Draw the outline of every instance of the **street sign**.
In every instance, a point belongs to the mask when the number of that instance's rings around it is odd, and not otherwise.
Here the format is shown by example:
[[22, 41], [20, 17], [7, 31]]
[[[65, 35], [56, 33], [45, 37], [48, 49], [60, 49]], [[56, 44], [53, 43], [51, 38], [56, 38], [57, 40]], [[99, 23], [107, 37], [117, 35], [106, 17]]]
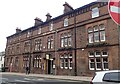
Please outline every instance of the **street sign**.
[[108, 5], [108, 10], [109, 12], [111, 17], [116, 24], [120, 25], [120, 0], [109, 0]]

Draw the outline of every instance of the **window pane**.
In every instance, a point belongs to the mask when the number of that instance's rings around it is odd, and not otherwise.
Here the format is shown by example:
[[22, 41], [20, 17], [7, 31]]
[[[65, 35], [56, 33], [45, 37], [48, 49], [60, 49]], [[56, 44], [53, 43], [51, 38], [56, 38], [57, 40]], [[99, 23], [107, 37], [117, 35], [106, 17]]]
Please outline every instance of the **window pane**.
[[65, 39], [61, 38], [61, 47], [64, 47], [64, 40]]
[[69, 68], [72, 68], [72, 58], [70, 58], [69, 61]]
[[103, 58], [103, 70], [109, 69], [108, 68], [108, 58]]
[[68, 46], [71, 46], [72, 44], [72, 38], [70, 36], [68, 39]]
[[92, 18], [98, 17], [99, 15], [99, 8], [97, 7], [95, 8], [93, 8], [92, 11]]
[[38, 29], [38, 34], [41, 34], [41, 28]]
[[96, 58], [96, 70], [101, 70], [101, 62], [100, 58]]
[[48, 42], [48, 49], [50, 49], [50, 42]]
[[68, 59], [66, 57], [65, 62], [65, 67], [68, 67]]
[[52, 31], [53, 29], [53, 23], [51, 23], [49, 27], [49, 30]]
[[93, 58], [90, 58], [89, 61], [89, 66], [90, 70], [94, 70], [95, 66], [95, 62]]
[[95, 68], [95, 67], [94, 63], [90, 63], [90, 68]]
[[103, 51], [102, 54], [102, 56], [108, 56], [108, 52], [107, 51]]
[[100, 30], [104, 30], [105, 28], [104, 24], [100, 24], [102, 25], [99, 25]]
[[100, 51], [96, 51], [95, 54], [96, 58], [97, 57], [101, 55], [101, 52]]
[[67, 45], [68, 39], [66, 37], [64, 40], [65, 43], [64, 44], [66, 48], [68, 44]]
[[93, 33], [90, 33], [88, 37], [89, 37], [89, 43], [93, 43]]
[[99, 42], [99, 32], [95, 32], [94, 35], [94, 40], [95, 42]]
[[99, 29], [97, 25], [95, 26], [94, 27], [94, 31], [98, 31]]
[[105, 31], [101, 31], [100, 34], [100, 39], [101, 41], [105, 41]]
[[67, 18], [65, 19], [64, 20], [64, 27], [68, 26], [68, 18]]
[[94, 52], [89, 52], [89, 57], [94, 57]]
[[90, 27], [89, 29], [88, 27], [88, 33], [94, 32], [92, 31], [94, 30]]

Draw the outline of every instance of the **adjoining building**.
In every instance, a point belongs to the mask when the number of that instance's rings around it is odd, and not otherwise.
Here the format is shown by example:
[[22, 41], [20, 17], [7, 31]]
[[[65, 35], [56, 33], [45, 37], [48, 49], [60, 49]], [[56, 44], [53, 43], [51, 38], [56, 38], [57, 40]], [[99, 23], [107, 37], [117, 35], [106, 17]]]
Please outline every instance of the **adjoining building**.
[[0, 71], [3, 71], [4, 67], [4, 62], [5, 52], [0, 52]]
[[49, 12], [46, 16], [47, 18], [45, 22], [38, 18], [35, 18], [35, 25], [25, 30], [21, 30], [18, 28], [16, 29], [16, 33], [12, 35], [7, 37], [6, 51], [5, 62], [5, 66], [9, 68], [8, 69], [7, 71], [14, 72], [20, 72], [25, 73], [25, 67], [29, 67], [30, 74], [31, 73], [47, 74], [64, 75], [85, 75], [89, 76], [94, 74], [95, 71], [108, 70], [120, 69], [119, 62], [120, 57], [119, 54], [119, 32], [117, 24], [114, 23], [110, 16], [108, 12], [108, 3], [106, 2], [93, 2], [91, 3], [76, 9], [73, 9], [66, 1], [64, 5], [64, 14], [54, 18], [50, 18], [52, 17]]

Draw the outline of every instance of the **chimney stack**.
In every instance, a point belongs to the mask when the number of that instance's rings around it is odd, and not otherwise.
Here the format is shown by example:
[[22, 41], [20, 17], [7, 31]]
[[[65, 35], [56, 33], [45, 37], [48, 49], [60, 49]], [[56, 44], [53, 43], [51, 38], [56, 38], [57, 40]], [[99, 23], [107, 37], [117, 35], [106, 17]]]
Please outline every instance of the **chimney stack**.
[[16, 34], [17, 33], [21, 32], [21, 28], [20, 30], [17, 26], [16, 30]]
[[46, 18], [47, 16], [46, 21], [50, 20], [52, 16], [49, 14], [51, 13], [47, 13]]
[[35, 20], [35, 26], [39, 25], [40, 24], [44, 22], [39, 18], [37, 17], [33, 20]]
[[66, 1], [64, 5], [63, 3], [64, 9], [64, 13], [70, 12], [70, 11], [74, 10], [72, 6], [70, 6]]

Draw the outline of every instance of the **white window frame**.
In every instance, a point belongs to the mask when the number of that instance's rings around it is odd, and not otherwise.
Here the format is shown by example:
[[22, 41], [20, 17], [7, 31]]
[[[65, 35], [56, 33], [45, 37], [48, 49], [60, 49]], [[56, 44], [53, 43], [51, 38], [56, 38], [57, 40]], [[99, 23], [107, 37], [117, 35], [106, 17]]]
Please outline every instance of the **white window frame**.
[[99, 8], [97, 7], [93, 8], [92, 9], [92, 18], [100, 17], [99, 16]]
[[[73, 59], [72, 54], [69, 54], [69, 65], [69, 69], [72, 69], [73, 63]], [[72, 60], [71, 62], [70, 60], [71, 58]], [[71, 67], [70, 65], [71, 63], [72, 65]]]
[[[107, 58], [107, 61], [108, 59], [109, 58], [105, 57], [103, 58], [102, 59], [102, 66], [103, 70], [109, 70], [109, 68], [107, 69], [104, 68], [104, 63], [107, 63], [108, 65], [108, 60], [107, 62], [104, 62], [103, 59], [106, 58]], [[108, 66], [108, 67], [109, 67], [110, 66]]]
[[92, 33], [93, 31], [93, 30], [90, 26], [88, 29], [88, 33]]
[[[64, 65], [65, 69], [68, 69], [69, 65], [68, 66], [69, 63], [67, 54], [65, 54], [64, 57]], [[67, 59], [67, 62], [66, 61]], [[67, 67], [66, 65], [67, 64]]]
[[[95, 58], [90, 58], [89, 59], [89, 69], [91, 70], [95, 70], [95, 60], [94, 59]], [[91, 68], [91, 63], [94, 63], [94, 68]], [[94, 62], [91, 62], [91, 59], [93, 59], [94, 60]]]
[[73, 58], [69, 58], [69, 64], [69, 69], [72, 69], [72, 66], [70, 66], [72, 64], [73, 66], [73, 62], [71, 61], [70, 60], [71, 59]]
[[95, 59], [95, 64], [96, 70], [101, 70], [102, 67], [100, 68], [97, 67], [97, 63], [100, 63], [102, 66], [101, 62], [101, 58], [99, 57], [98, 57], [100, 60], [100, 62], [98, 62], [96, 61], [97, 57]]
[[[108, 52], [106, 51], [102, 51], [102, 57], [108, 57]], [[107, 52], [107, 54], [105, 55], [103, 55], [103, 52]]]
[[93, 33], [89, 33], [88, 36], [89, 43], [93, 43], [93, 38], [94, 40], [93, 36]]
[[52, 37], [51, 40], [51, 50], [54, 46], [54, 42]]
[[65, 18], [64, 21], [64, 27], [68, 26], [68, 18]]
[[[64, 67], [64, 57], [62, 55], [60, 58], [60, 68], [63, 69]], [[62, 65], [63, 63], [63, 67]]]
[[88, 55], [89, 53], [89, 57], [94, 57], [94, 55], [90, 55], [90, 53], [95, 53], [93, 52], [89, 52]]
[[105, 30], [105, 25], [104, 24], [100, 24], [99, 26], [99, 30]]
[[[101, 52], [99, 51], [95, 51], [95, 56], [96, 57], [100, 57], [101, 56]], [[100, 52], [100, 55], [97, 55], [96, 53], [99, 52]]]
[[[99, 32], [97, 31], [98, 32], [94, 32], [94, 42], [99, 42]], [[97, 37], [97, 38], [96, 39], [96, 37]]]
[[27, 33], [27, 37], [30, 37], [31, 33], [29, 30]]
[[[103, 42], [106, 40], [105, 38], [105, 31], [104, 31], [100, 31], [100, 41]], [[104, 32], [104, 34], [102, 33], [103, 32]], [[102, 38], [103, 35], [103, 39]]]
[[42, 31], [41, 26], [38, 30], [38, 34], [41, 34], [41, 29]]
[[67, 34], [65, 34], [64, 39], [64, 47], [67, 47], [68, 45], [68, 38]]
[[48, 40], [47, 47], [49, 50], [51, 46], [51, 40], [48, 36], [48, 39], [47, 42]]
[[52, 31], [53, 29], [53, 23], [50, 23], [49, 27], [49, 31]]

